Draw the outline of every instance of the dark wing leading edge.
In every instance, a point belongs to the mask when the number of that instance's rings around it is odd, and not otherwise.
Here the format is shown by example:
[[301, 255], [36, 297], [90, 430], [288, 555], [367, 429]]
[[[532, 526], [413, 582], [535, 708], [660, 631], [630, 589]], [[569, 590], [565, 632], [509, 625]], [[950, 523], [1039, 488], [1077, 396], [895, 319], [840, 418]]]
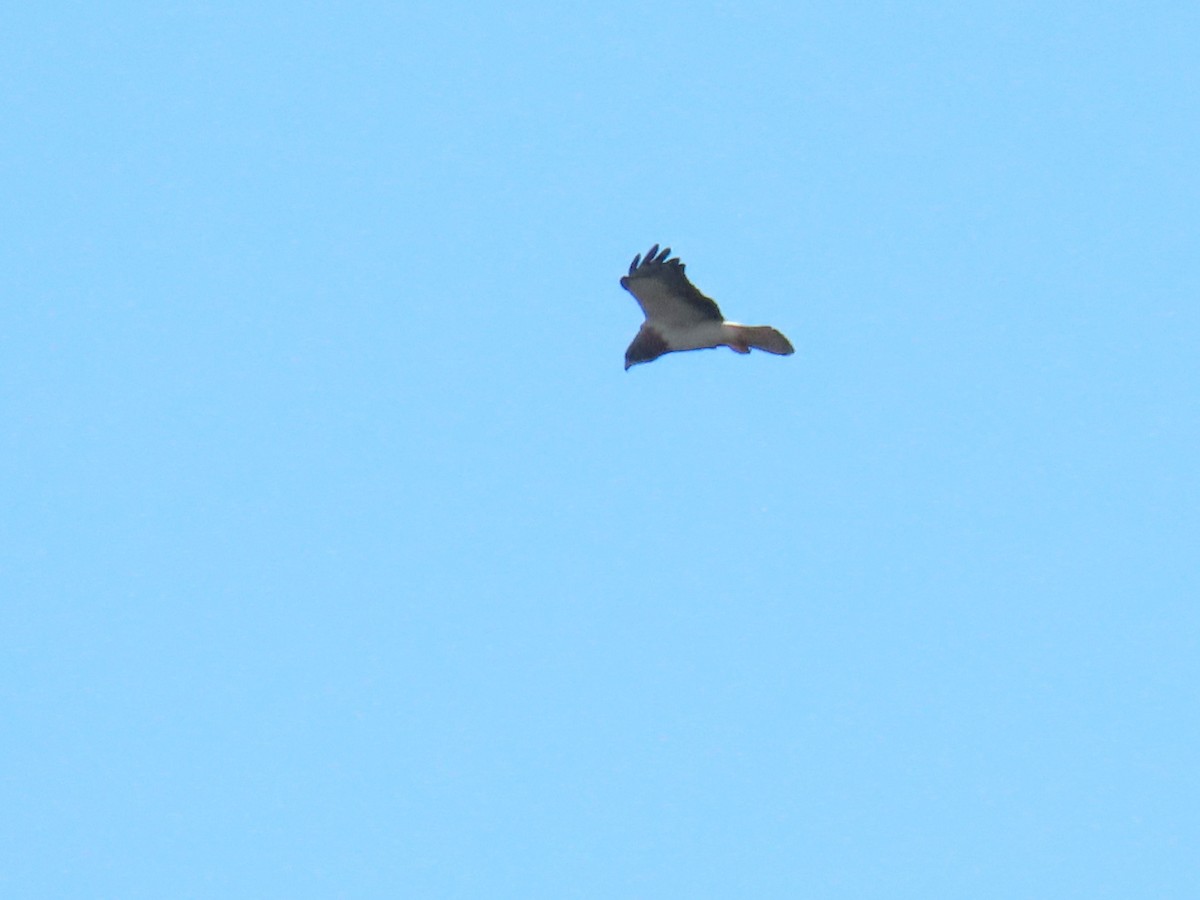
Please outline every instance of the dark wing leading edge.
[[724, 321], [721, 311], [715, 302], [701, 293], [686, 277], [684, 264], [677, 258], [669, 258], [670, 248], [661, 250], [656, 243], [647, 253], [644, 260], [638, 254], [633, 260], [627, 277], [622, 277], [619, 283], [635, 297], [642, 308], [648, 322], [660, 322], [674, 326], [686, 326], [709, 320]]

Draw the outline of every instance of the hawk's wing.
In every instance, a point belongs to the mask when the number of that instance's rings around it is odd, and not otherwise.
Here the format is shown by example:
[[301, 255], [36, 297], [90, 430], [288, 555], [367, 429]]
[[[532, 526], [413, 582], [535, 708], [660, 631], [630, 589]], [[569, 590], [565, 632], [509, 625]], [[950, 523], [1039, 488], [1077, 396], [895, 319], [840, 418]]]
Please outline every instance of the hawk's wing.
[[665, 325], [670, 328], [684, 328], [708, 321], [722, 322], [724, 318], [716, 302], [701, 293], [686, 277], [684, 264], [677, 258], [669, 258], [670, 248], [660, 251], [656, 243], [647, 253], [644, 260], [638, 254], [633, 260], [627, 277], [622, 277], [619, 283], [635, 297], [642, 308], [648, 323]]

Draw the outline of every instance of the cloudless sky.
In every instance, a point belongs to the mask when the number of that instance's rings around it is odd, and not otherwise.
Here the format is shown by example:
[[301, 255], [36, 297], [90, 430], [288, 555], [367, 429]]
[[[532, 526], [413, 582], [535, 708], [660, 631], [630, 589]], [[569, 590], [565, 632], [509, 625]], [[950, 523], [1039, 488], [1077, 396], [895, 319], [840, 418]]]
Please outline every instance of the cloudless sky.
[[[1200, 9], [1193, 3], [373, 2], [215, 3], [16, 3], [0, 36], [0, 716], [0, 894], [11, 897], [435, 897], [1200, 898]], [[623, 353], [642, 316], [617, 279], [652, 242], [671, 246], [731, 319], [778, 326], [798, 348], [791, 358], [702, 350], [623, 371]]]

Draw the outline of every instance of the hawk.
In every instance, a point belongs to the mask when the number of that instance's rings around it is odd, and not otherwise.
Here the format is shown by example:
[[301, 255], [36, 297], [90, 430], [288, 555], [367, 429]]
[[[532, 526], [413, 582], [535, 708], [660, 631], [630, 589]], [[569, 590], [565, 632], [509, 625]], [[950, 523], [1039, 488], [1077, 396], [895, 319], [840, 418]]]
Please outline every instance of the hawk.
[[780, 356], [794, 353], [794, 347], [781, 332], [769, 326], [748, 326], [726, 321], [715, 301], [704, 295], [686, 277], [684, 264], [677, 258], [670, 258], [670, 247], [659, 252], [659, 245], [654, 244], [642, 259], [640, 254], [634, 257], [627, 276], [620, 279], [620, 284], [634, 296], [645, 314], [645, 321], [626, 351], [624, 368], [654, 360], [666, 353], [727, 346], [738, 353], [747, 354], [754, 347]]

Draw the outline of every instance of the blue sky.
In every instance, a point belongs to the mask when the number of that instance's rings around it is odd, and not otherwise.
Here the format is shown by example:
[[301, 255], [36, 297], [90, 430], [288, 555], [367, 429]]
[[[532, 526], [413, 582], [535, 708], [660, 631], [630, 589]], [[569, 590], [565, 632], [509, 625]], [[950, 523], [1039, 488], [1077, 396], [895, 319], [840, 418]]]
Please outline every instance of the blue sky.
[[[26, 4], [8, 14], [0, 51], [0, 182], [7, 226], [0, 247], [0, 478], [0, 708], [4, 719], [0, 888], [9, 897], [1197, 897], [1200, 890], [1199, 570], [1200, 12], [1186, 3], [747, 3]], [[616, 280], [652, 242], [668, 243], [732, 319], [777, 325], [798, 347], [792, 358], [699, 351], [622, 371], [641, 313]]]

